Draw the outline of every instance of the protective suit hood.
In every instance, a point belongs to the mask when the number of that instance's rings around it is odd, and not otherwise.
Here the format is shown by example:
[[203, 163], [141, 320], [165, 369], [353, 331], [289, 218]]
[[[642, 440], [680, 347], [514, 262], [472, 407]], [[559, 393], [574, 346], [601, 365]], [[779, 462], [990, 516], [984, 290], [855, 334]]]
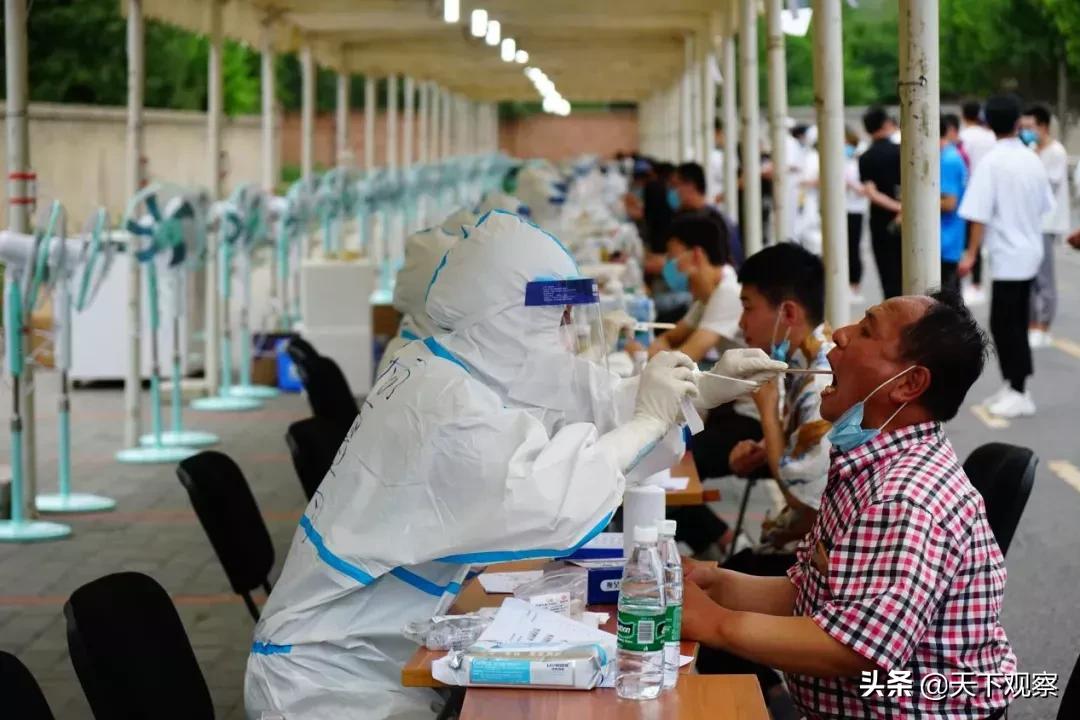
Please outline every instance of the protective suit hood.
[[502, 210], [507, 211], [528, 217], [530, 214], [529, 207], [517, 197], [498, 191], [489, 191], [482, 198], [476, 209], [478, 215], [483, 215], [493, 210]]
[[464, 229], [470, 227], [475, 223], [477, 218], [476, 214], [465, 208], [460, 208], [445, 218], [440, 225], [441, 229], [450, 234], [461, 238], [464, 234]]
[[449, 250], [457, 243], [460, 236], [446, 232], [442, 227], [437, 226], [414, 233], [405, 241], [405, 256], [404, 263], [397, 276], [392, 305], [400, 312], [411, 319], [414, 330], [420, 337], [429, 336], [439, 331], [427, 314], [425, 306], [427, 287], [436, 268]]

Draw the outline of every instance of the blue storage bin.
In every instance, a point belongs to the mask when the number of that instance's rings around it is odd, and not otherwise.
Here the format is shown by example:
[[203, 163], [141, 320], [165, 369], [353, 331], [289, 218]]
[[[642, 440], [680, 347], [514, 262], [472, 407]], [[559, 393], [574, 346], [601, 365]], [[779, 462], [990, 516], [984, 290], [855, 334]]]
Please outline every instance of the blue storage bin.
[[283, 338], [278, 341], [275, 346], [277, 368], [278, 386], [283, 392], [298, 393], [302, 391], [303, 387], [296, 367], [286, 350], [289, 342], [289, 338]]

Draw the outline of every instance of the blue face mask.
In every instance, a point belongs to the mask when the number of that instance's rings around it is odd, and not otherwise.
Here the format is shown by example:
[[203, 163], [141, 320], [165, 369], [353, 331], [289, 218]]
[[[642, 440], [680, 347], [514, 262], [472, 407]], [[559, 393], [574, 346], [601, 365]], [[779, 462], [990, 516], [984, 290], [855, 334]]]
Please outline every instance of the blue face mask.
[[859, 447], [872, 440], [906, 407], [906, 402], [898, 408], [881, 427], [867, 429], [862, 427], [865, 404], [876, 392], [889, 383], [902, 376], [915, 366], [911, 366], [882, 383], [861, 401], [856, 403], [844, 413], [833, 425], [828, 434], [828, 439], [830, 443], [842, 452], [847, 452]]
[[845, 154], [846, 158], [850, 159], [854, 157], [856, 151], [856, 147], [852, 145], [845, 145]]
[[671, 291], [679, 293], [688, 291], [689, 285], [689, 280], [687, 275], [678, 269], [678, 265], [675, 258], [668, 258], [663, 267], [661, 275], [663, 279]]
[[778, 312], [773, 331], [771, 341], [771, 348], [770, 355], [772, 359], [782, 362], [787, 362], [790, 349], [790, 341], [789, 337], [791, 328], [787, 327], [783, 338], [780, 343], [776, 343], [776, 336], [780, 320], [780, 314]]
[[677, 190], [674, 188], [667, 188], [667, 203], [672, 210], [679, 210], [681, 203]]
[[1026, 128], [1020, 130], [1019, 137], [1020, 139], [1025, 145], [1032, 146], [1037, 143], [1037, 136], [1036, 131]]

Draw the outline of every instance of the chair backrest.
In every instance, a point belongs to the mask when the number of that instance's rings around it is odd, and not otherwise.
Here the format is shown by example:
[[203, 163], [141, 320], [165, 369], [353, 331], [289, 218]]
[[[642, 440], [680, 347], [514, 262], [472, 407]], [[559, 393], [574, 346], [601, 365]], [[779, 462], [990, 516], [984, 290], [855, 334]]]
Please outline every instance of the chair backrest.
[[223, 453], [215, 451], [204, 451], [182, 461], [177, 468], [177, 475], [190, 496], [193, 507], [223, 567], [233, 589], [238, 594], [245, 595], [266, 582], [274, 563], [274, 549], [268, 530], [242, 471], [232, 459]]
[[314, 416], [325, 419], [346, 430], [350, 427], [359, 412], [359, 407], [344, 375], [337, 363], [330, 357], [320, 356], [309, 361], [307, 373], [301, 373], [301, 378]]
[[0, 650], [0, 694], [6, 713], [10, 713], [10, 717], [22, 720], [54, 720], [54, 716], [36, 680], [26, 666], [12, 654]]
[[1080, 658], [1078, 658], [1074, 666], [1064, 691], [1061, 696], [1061, 700], [1057, 716], [1057, 720], [1074, 720], [1080, 716]]
[[345, 437], [345, 432], [338, 425], [323, 418], [313, 417], [290, 424], [285, 437], [294, 465], [306, 497], [310, 500], [328, 471]]
[[123, 720], [175, 719], [180, 720], [213, 720], [214, 712], [211, 696], [183, 626], [170, 597], [156, 581], [142, 573], [122, 572], [101, 577], [77, 589], [64, 606], [71, 660], [95, 718]]
[[298, 335], [289, 340], [286, 351], [295, 364], [302, 365], [306, 360], [319, 356], [319, 354], [311, 344], [300, 336]]
[[1003, 555], [1007, 551], [1024, 510], [1032, 489], [1038, 458], [1031, 449], [994, 441], [976, 448], [965, 461], [963, 467], [971, 482], [983, 497], [989, 523]]

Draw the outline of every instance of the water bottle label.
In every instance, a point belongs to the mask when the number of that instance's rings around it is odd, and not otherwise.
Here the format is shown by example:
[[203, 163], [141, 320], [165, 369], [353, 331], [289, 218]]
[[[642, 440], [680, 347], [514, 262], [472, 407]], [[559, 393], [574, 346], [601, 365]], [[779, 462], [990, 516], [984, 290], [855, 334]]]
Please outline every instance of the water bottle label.
[[665, 626], [667, 642], [679, 642], [681, 638], [681, 627], [682, 605], [668, 605], [666, 611], [666, 619]]
[[654, 652], [662, 650], [667, 636], [667, 620], [665, 612], [654, 614], [639, 614], [619, 611], [617, 618], [617, 640], [619, 649], [627, 650], [635, 652]]

